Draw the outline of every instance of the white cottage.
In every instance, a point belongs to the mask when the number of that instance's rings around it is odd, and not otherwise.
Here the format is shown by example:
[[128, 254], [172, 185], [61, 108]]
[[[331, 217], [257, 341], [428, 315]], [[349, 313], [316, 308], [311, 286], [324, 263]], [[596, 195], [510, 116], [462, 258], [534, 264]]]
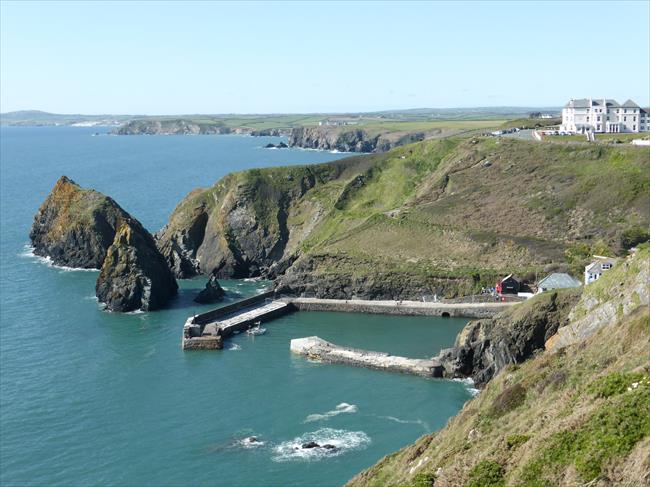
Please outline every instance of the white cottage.
[[585, 285], [593, 282], [601, 277], [603, 273], [611, 269], [616, 263], [617, 259], [601, 256], [594, 255], [594, 260], [590, 264], [585, 267], [584, 278]]

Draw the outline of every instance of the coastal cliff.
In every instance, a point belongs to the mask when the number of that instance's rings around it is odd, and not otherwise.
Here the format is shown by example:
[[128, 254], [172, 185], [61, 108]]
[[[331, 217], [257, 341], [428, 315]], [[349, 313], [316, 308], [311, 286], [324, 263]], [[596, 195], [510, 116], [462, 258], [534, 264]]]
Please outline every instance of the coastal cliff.
[[160, 253], [151, 234], [134, 218], [120, 207], [114, 200], [94, 190], [82, 188], [66, 176], [62, 176], [35, 215], [30, 235], [35, 254], [50, 257], [55, 264], [73, 267], [101, 269], [96, 285], [96, 294], [100, 302], [105, 303], [108, 309], [115, 311], [150, 310], [160, 308], [176, 293], [177, 284], [165, 260]]
[[161, 308], [176, 294], [178, 287], [174, 277], [156, 246], [153, 238], [137, 221], [129, 220], [123, 222], [117, 230], [114, 241], [108, 250], [96, 283], [96, 293], [98, 300], [106, 305], [109, 310], [124, 312], [138, 310], [149, 311]]
[[[513, 273], [525, 281], [555, 270], [577, 272], [596, 248], [620, 253], [628, 235], [650, 224], [650, 210], [645, 199], [650, 182], [650, 160], [647, 149], [630, 147], [541, 144], [511, 139], [477, 138], [444, 138], [398, 147], [386, 153], [357, 156], [325, 164], [245, 171], [229, 175], [210, 188], [193, 190], [174, 210], [167, 225], [156, 236], [159, 248], [177, 277], [216, 273], [218, 278], [263, 276], [276, 279], [278, 292], [345, 299], [421, 299], [426, 296], [452, 297], [480, 292], [482, 287], [492, 287], [498, 277]], [[607, 193], [585, 190], [602, 186], [610, 188]]]
[[470, 321], [458, 335], [454, 347], [443, 351], [435, 358], [443, 365], [445, 377], [470, 377], [478, 387], [482, 387], [507, 366], [521, 363], [531, 358], [538, 352], [544, 349], [545, 342], [555, 334], [560, 327], [566, 326], [569, 322], [569, 313], [580, 298], [580, 290], [571, 289], [544, 293], [503, 312], [492, 318]]
[[[592, 333], [575, 335], [575, 340], [554, 352], [540, 350], [522, 363], [508, 365], [440, 431], [423, 436], [413, 444], [380, 460], [377, 464], [354, 477], [347, 485], [351, 487], [419, 487], [496, 486], [647, 485], [649, 480], [648, 449], [650, 445], [650, 327], [650, 309], [647, 304], [648, 284], [646, 279], [644, 296], [629, 301], [626, 290], [633, 289], [650, 264], [650, 246], [646, 244], [606, 280], [607, 275], [586, 287], [584, 294], [576, 305], [558, 302], [559, 297], [528, 302], [539, 309], [524, 311], [538, 313], [542, 321], [555, 324], [565, 319], [567, 307], [571, 309], [566, 327], [581, 327], [580, 322], [597, 321], [601, 324]], [[603, 305], [622, 311], [603, 322], [600, 309]], [[522, 322], [513, 315], [510, 325], [514, 330], [521, 328]], [[600, 305], [588, 307], [596, 295]], [[531, 328], [525, 324], [519, 332], [524, 334]], [[506, 326], [505, 313], [501, 317], [501, 326]], [[548, 320], [542, 317], [549, 311]]]
[[36, 255], [52, 258], [53, 264], [79, 268], [101, 268], [108, 248], [114, 240], [116, 229], [122, 222], [131, 218], [113, 199], [93, 190], [83, 188], [63, 175], [57, 182], [49, 195], [36, 213], [29, 236]]
[[431, 130], [427, 132], [399, 133], [383, 133], [376, 130], [358, 129], [352, 129], [348, 127], [329, 127], [320, 126], [316, 127], [301, 127], [293, 128], [289, 136], [289, 146], [294, 147], [345, 152], [359, 152], [363, 153], [378, 152], [385, 152], [395, 147], [423, 140], [428, 137], [441, 131]]
[[153, 120], [146, 119], [142, 120], [134, 120], [126, 122], [112, 132], [117, 135], [211, 135], [235, 133], [246, 133], [250, 131], [239, 129], [234, 129], [227, 126], [221, 122], [199, 123], [184, 119], [173, 119]]

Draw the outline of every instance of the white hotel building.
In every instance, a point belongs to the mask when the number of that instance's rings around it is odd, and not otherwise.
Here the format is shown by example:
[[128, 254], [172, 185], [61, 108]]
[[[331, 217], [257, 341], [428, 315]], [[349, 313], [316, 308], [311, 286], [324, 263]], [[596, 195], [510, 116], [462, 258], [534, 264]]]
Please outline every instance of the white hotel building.
[[650, 131], [650, 119], [649, 114], [630, 99], [621, 104], [612, 99], [571, 99], [564, 107], [562, 111], [562, 124], [559, 130], [571, 133], [584, 133], [588, 132], [603, 133], [634, 133]]

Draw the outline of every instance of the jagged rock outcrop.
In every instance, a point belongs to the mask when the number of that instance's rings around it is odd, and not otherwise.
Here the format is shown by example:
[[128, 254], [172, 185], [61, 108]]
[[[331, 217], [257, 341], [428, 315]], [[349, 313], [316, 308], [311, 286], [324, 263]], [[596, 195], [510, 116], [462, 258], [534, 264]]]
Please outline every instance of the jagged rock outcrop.
[[432, 129], [425, 132], [383, 132], [376, 130], [369, 130], [356, 128], [320, 126], [316, 127], [301, 127], [293, 128], [289, 136], [289, 146], [325, 150], [336, 150], [342, 152], [361, 152], [365, 153], [376, 152], [386, 152], [396, 147], [423, 140], [441, 133], [440, 129]]
[[297, 127], [292, 130], [289, 139], [289, 146], [326, 150], [337, 150], [343, 152], [373, 152], [376, 147], [378, 136], [371, 136], [365, 130], [359, 129], [343, 129], [327, 127]]
[[597, 281], [586, 286], [585, 291], [579, 304], [571, 311], [570, 318], [571, 323], [558, 329], [556, 334], [548, 338], [545, 344], [546, 350], [555, 351], [584, 340], [596, 333], [599, 329], [612, 323], [636, 310], [640, 305], [645, 306], [650, 305], [650, 250], [642, 249], [635, 255], [630, 256], [606, 273]]
[[493, 318], [470, 321], [459, 334], [454, 347], [442, 351], [437, 359], [442, 363], [447, 377], [471, 377], [478, 386], [483, 386], [507, 365], [521, 363], [544, 349], [544, 344], [559, 328], [568, 324], [570, 311], [579, 300], [580, 290], [565, 290], [545, 293], [501, 313]]
[[35, 254], [50, 257], [55, 264], [80, 268], [101, 268], [107, 250], [114, 240], [116, 229], [122, 222], [131, 219], [130, 215], [125, 211], [111, 198], [91, 189], [84, 189], [66, 176], [62, 176], [37, 212], [29, 235]]
[[130, 219], [122, 223], [116, 233], [114, 241], [107, 251], [96, 285], [96, 293], [98, 300], [106, 305], [109, 310], [125, 312], [137, 310], [149, 311], [161, 308], [177, 293], [178, 286], [165, 260], [157, 248], [154, 239], [137, 221]]
[[214, 274], [218, 279], [263, 276], [275, 277], [285, 271], [299, 253], [299, 244], [322, 218], [325, 209], [320, 202], [303, 198], [306, 193], [338, 177], [350, 167], [344, 162], [330, 164], [249, 171], [228, 175], [211, 188], [192, 191], [176, 208], [168, 223], [156, 236], [159, 248], [177, 277], [185, 278], [200, 274]]
[[199, 303], [206, 304], [217, 302], [224, 298], [225, 292], [219, 283], [215, 275], [211, 275], [207, 282], [205, 287], [197, 296], [194, 301]]

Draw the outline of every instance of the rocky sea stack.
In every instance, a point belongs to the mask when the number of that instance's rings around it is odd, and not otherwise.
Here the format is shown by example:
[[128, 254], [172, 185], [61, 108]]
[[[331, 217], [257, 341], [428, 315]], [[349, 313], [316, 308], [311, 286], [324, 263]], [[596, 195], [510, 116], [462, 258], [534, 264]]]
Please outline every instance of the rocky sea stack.
[[205, 287], [197, 296], [194, 300], [195, 302], [207, 304], [212, 303], [219, 301], [224, 297], [225, 293], [223, 289], [220, 285], [215, 275], [213, 273], [210, 277]]
[[36, 214], [30, 235], [35, 254], [51, 258], [55, 264], [73, 267], [101, 269], [96, 288], [98, 299], [114, 311], [152, 310], [162, 307], [177, 292], [177, 284], [165, 260], [157, 248], [153, 237], [141, 224], [118, 205], [113, 199], [91, 189], [85, 189], [63, 175]]
[[53, 189], [36, 214], [30, 234], [30, 239], [36, 255], [50, 257], [55, 264], [81, 268], [101, 268], [108, 248], [113, 242], [117, 226], [130, 217], [114, 200], [96, 191], [82, 188], [66, 176], [62, 176], [57, 182]]
[[156, 246], [153, 238], [137, 221], [131, 220], [123, 223], [117, 231], [114, 242], [109, 248], [96, 284], [96, 293], [99, 300], [106, 304], [107, 308], [113, 311], [127, 312], [140, 309], [146, 311], [158, 309], [164, 306], [170, 298], [176, 294], [178, 286], [164, 259]]

